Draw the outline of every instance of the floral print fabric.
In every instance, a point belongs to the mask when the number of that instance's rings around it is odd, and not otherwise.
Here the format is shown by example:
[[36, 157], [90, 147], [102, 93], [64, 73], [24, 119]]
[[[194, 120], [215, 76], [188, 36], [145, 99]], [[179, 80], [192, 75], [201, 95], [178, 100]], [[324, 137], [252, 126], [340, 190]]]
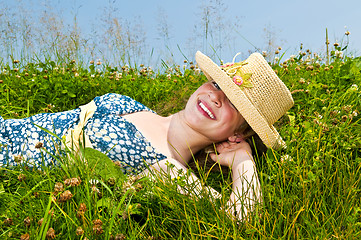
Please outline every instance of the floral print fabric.
[[[94, 149], [101, 151], [114, 161], [119, 161], [126, 172], [134, 172], [142, 170], [148, 165], [152, 165], [158, 161], [166, 158], [166, 156], [156, 151], [151, 144], [136, 128], [132, 123], [127, 121], [122, 115], [141, 111], [152, 111], [142, 104], [126, 96], [111, 93], [98, 97], [94, 99], [97, 108], [93, 116], [86, 124], [84, 130], [85, 134], [88, 135]], [[26, 161], [30, 166], [41, 167], [43, 163], [44, 165], [57, 164], [53, 155], [61, 153], [61, 143], [59, 139], [66, 135], [68, 129], [73, 127], [79, 122], [80, 108], [74, 110], [57, 113], [43, 113], [24, 119], [11, 119], [5, 120], [0, 116], [0, 166], [5, 165], [16, 165], [19, 160]], [[40, 128], [46, 129], [58, 136], [57, 138]]]

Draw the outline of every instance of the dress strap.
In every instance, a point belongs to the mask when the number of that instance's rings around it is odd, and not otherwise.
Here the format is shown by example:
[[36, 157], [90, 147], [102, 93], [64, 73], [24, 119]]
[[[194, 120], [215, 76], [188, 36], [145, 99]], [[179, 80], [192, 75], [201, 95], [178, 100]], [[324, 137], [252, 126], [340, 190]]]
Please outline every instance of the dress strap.
[[87, 122], [93, 115], [97, 108], [96, 104], [95, 104], [94, 100], [89, 103], [85, 105], [83, 105], [79, 107], [81, 110], [79, 123], [74, 128], [70, 129], [69, 130], [66, 136], [65, 143], [65, 144], [69, 149], [74, 151], [77, 152], [79, 151], [79, 144], [82, 144], [84, 148], [87, 147], [93, 148], [88, 136], [83, 132], [83, 129]]

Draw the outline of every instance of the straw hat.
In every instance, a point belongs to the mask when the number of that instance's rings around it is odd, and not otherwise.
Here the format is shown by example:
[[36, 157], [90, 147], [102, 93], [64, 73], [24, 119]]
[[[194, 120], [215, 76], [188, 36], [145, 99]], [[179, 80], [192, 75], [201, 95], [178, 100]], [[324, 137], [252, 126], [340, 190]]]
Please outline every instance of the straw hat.
[[277, 120], [281, 117], [293, 106], [294, 102], [290, 92], [282, 81], [278, 77], [260, 53], [252, 53], [247, 60], [236, 63], [233, 62], [222, 66], [216, 64], [208, 57], [199, 51], [196, 54], [197, 64], [209, 80], [213, 80], [217, 83], [228, 98], [238, 110], [250, 126], [258, 135], [267, 147], [275, 148], [286, 147], [286, 145], [273, 125]]

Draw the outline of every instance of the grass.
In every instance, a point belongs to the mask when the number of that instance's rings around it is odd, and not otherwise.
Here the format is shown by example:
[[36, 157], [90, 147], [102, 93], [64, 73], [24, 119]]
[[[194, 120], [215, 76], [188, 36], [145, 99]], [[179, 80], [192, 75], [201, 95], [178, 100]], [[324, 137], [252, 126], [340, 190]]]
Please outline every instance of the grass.
[[[253, 215], [242, 223], [229, 219], [222, 209], [227, 200], [230, 189], [229, 175], [220, 172], [210, 173], [206, 170], [199, 170], [202, 180], [220, 191], [223, 195], [222, 199], [214, 200], [204, 192], [197, 198], [179, 194], [175, 183], [184, 184], [183, 179], [136, 178], [122, 174], [109, 159], [97, 152], [84, 153], [85, 158], [93, 163], [85, 165], [79, 156], [58, 157], [58, 161], [64, 164], [54, 167], [44, 167], [40, 170], [27, 168], [26, 164], [0, 170], [0, 239], [229, 239], [359, 239], [361, 235], [361, 174], [360, 137], [361, 57], [336, 56], [340, 47], [336, 46], [330, 53], [330, 62], [327, 66], [309, 51], [301, 52], [287, 60], [278, 59], [271, 65], [290, 89], [296, 104], [281, 120], [277, 127], [287, 144], [287, 149], [279, 151], [268, 150], [267, 155], [256, 160], [263, 193], [263, 204], [259, 208], [261, 215]], [[6, 118], [20, 118], [43, 112], [54, 112], [72, 109], [88, 102], [96, 96], [111, 92], [127, 95], [143, 103], [164, 116], [182, 109], [188, 96], [206, 80], [190, 62], [183, 68], [177, 66], [162, 73], [156, 73], [148, 67], [109, 66], [99, 62], [92, 62], [86, 67], [70, 59], [65, 62], [55, 62], [50, 60], [27, 62], [14, 60], [10, 63], [2, 63], [0, 70], [0, 115]]]

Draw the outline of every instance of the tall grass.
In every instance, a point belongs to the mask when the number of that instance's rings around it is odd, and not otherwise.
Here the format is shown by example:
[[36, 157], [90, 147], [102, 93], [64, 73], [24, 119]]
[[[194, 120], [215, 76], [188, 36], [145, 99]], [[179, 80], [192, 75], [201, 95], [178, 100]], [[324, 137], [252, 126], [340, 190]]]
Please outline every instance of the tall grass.
[[[276, 59], [272, 66], [290, 89], [296, 104], [281, 120], [277, 127], [287, 144], [287, 149], [280, 151], [268, 150], [266, 156], [256, 159], [263, 195], [263, 203], [259, 208], [261, 215], [253, 215], [243, 222], [233, 221], [223, 210], [230, 191], [230, 175], [220, 172], [210, 172], [206, 169], [199, 169], [198, 173], [202, 181], [222, 192], [223, 197], [218, 201], [204, 192], [197, 197], [179, 194], [176, 185], [184, 185], [183, 179], [157, 178], [152, 179], [131, 177], [122, 174], [114, 164], [102, 154], [95, 152], [83, 156], [94, 164], [85, 165], [79, 157], [59, 157], [57, 167], [45, 167], [40, 170], [28, 168], [25, 163], [12, 168], [2, 168], [0, 178], [0, 237], [6, 239], [51, 239], [55, 237], [61, 239], [191, 239], [331, 239], [359, 239], [361, 230], [360, 176], [360, 100], [361, 58], [352, 58], [338, 53], [347, 46], [335, 45], [330, 52], [330, 65], [320, 62], [318, 54], [303, 50], [289, 59]], [[155, 73], [148, 67], [111, 66], [97, 61], [85, 67], [70, 59], [59, 63], [47, 59], [39, 62], [14, 61], [9, 64], [2, 64], [0, 78], [0, 114], [6, 118], [25, 117], [36, 113], [68, 110], [90, 101], [93, 97], [109, 92], [116, 92], [130, 96], [144, 103], [165, 116], [181, 109], [189, 95], [206, 79], [190, 61], [184, 68], [176, 67], [161, 73]], [[77, 163], [68, 165], [69, 161]]]
[[[87, 149], [81, 156], [56, 156], [57, 165], [35, 169], [29, 168], [24, 162], [12, 168], [0, 167], [0, 239], [243, 239], [359, 239], [361, 234], [361, 208], [360, 105], [361, 58], [348, 55], [348, 31], [341, 42], [327, 45], [329, 50], [325, 53], [314, 53], [301, 47], [299, 52], [287, 59], [284, 52], [271, 41], [267, 52], [263, 53], [279, 76], [291, 90], [296, 105], [277, 123], [277, 127], [287, 144], [287, 149], [278, 151], [268, 150], [265, 156], [256, 159], [263, 195], [263, 203], [256, 212], [243, 222], [234, 221], [223, 210], [229, 196], [231, 179], [228, 173], [214, 172], [202, 167], [196, 171], [202, 181], [220, 191], [223, 197], [216, 200], [205, 191], [198, 196], [180, 195], [177, 186], [186, 184], [183, 178], [139, 178], [125, 175], [104, 154]], [[194, 63], [189, 58], [182, 66], [172, 65], [166, 61], [162, 61], [163, 71], [156, 71], [133, 58], [146, 48], [143, 31], [136, 22], [123, 29], [125, 22], [114, 16], [115, 11], [110, 4], [101, 20], [107, 27], [101, 30], [94, 28], [92, 37], [84, 38], [75, 16], [71, 26], [67, 27], [57, 12], [49, 6], [47, 12], [40, 15], [40, 21], [24, 9], [20, 11], [3, 7], [0, 18], [6, 34], [0, 36], [0, 41], [6, 54], [0, 60], [0, 115], [5, 118], [21, 118], [42, 112], [57, 112], [75, 108], [90, 101], [96, 96], [111, 92], [127, 95], [143, 103], [165, 117], [181, 109], [191, 93], [206, 80]], [[211, 6], [205, 6], [203, 14], [204, 22], [193, 32], [204, 34], [200, 39], [213, 47], [210, 53], [217, 62], [221, 57], [221, 49], [217, 47], [223, 40], [222, 29], [212, 27], [217, 21], [219, 1], [214, 1]], [[95, 40], [101, 35], [108, 48], [100, 47]], [[18, 21], [11, 21], [4, 16], [15, 16]], [[169, 42], [168, 36], [164, 34], [164, 42]], [[32, 22], [41, 23], [37, 27]], [[84, 164], [83, 158], [90, 164]], [[202, 43], [195, 44], [202, 47]]]

